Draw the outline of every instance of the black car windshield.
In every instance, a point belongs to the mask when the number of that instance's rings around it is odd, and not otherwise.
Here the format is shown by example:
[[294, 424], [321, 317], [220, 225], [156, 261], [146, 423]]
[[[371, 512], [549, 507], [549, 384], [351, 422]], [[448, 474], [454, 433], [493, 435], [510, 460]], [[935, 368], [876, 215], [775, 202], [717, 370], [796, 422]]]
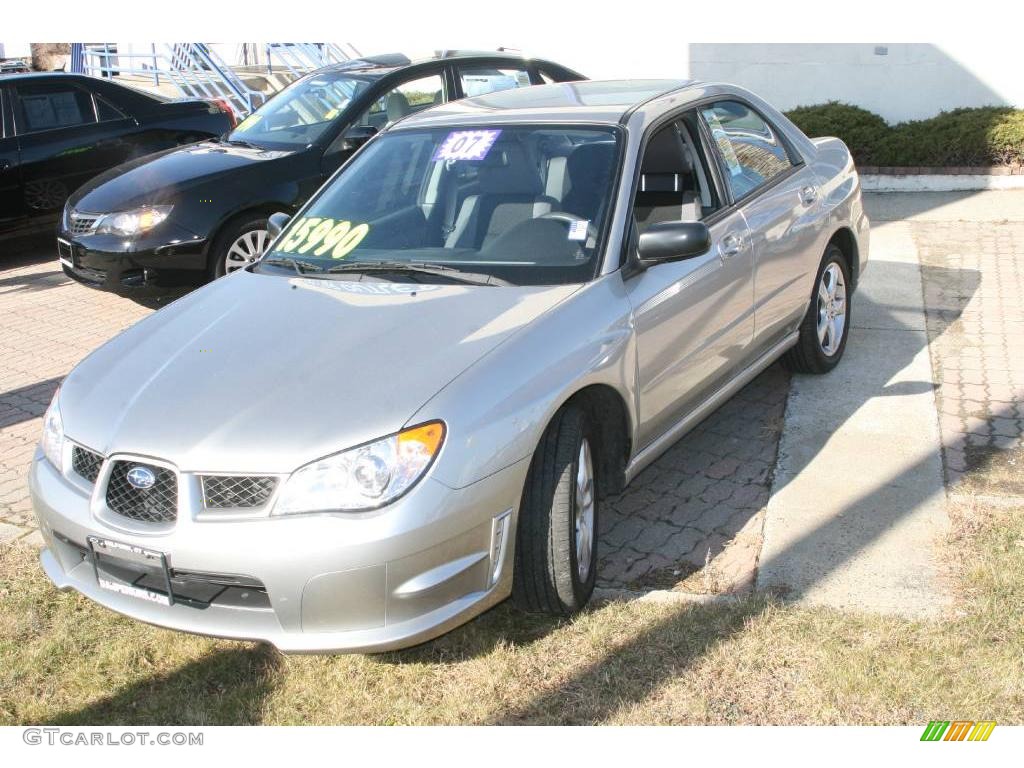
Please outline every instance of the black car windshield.
[[365, 274], [421, 282], [450, 279], [480, 282], [540, 285], [585, 282], [596, 274], [604, 222], [609, 214], [619, 144], [618, 131], [609, 127], [521, 125], [397, 130], [377, 138], [317, 194], [302, 214], [292, 220], [259, 265], [259, 271], [326, 276]]
[[379, 77], [379, 75], [325, 72], [296, 81], [243, 120], [227, 137], [228, 141], [236, 141], [274, 149], [290, 149], [307, 145], [317, 140], [348, 106]]

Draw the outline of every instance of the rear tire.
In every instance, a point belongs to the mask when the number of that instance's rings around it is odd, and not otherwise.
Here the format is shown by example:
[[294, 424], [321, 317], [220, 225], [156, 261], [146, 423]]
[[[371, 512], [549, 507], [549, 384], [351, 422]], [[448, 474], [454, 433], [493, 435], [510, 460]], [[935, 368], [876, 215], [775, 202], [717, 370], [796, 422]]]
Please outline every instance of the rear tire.
[[265, 214], [253, 212], [239, 215], [226, 223], [216, 237], [210, 252], [208, 271], [211, 280], [221, 277], [236, 269], [243, 268], [255, 262], [262, 253], [262, 248], [269, 244], [268, 218]]
[[567, 617], [583, 608], [593, 592], [596, 576], [597, 554], [598, 484], [595, 434], [583, 411], [570, 404], [558, 412], [545, 432], [535, 452], [526, 482], [518, 518], [513, 585], [513, 601], [523, 610]]
[[830, 244], [826, 250], [815, 278], [813, 292], [807, 313], [799, 328], [799, 339], [795, 345], [782, 356], [783, 365], [794, 373], [824, 374], [832, 370], [842, 358], [850, 329], [852, 292], [850, 288], [849, 266], [846, 256], [838, 246]]

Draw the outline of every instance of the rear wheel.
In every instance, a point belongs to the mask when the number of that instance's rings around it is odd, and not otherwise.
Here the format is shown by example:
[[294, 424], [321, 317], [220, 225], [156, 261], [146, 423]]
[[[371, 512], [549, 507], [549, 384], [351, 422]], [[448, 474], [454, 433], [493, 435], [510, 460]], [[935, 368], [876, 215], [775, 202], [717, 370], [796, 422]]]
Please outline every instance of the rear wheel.
[[566, 616], [578, 611], [587, 603], [594, 589], [597, 558], [598, 482], [594, 432], [582, 410], [571, 405], [560, 410], [546, 431], [534, 455], [526, 483], [518, 519], [513, 588], [513, 600], [523, 610]]
[[830, 244], [826, 250], [816, 277], [814, 291], [807, 314], [800, 326], [798, 343], [782, 357], [784, 365], [792, 371], [804, 373], [823, 374], [833, 369], [839, 362], [844, 352], [849, 331], [851, 299], [848, 262], [846, 256], [838, 246]]
[[210, 272], [211, 279], [220, 277], [255, 263], [259, 259], [269, 242], [268, 218], [259, 212], [240, 216], [228, 222], [218, 235], [211, 253]]

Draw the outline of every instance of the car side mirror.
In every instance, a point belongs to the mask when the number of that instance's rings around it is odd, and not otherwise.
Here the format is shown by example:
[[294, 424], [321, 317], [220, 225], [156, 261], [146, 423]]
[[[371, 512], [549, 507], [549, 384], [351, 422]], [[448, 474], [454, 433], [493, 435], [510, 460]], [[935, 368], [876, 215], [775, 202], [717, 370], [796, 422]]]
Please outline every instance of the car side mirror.
[[653, 224], [639, 236], [638, 255], [641, 266], [648, 267], [657, 264], [678, 261], [702, 255], [708, 252], [711, 246], [711, 235], [705, 223], [697, 221], [673, 221]]
[[343, 136], [340, 148], [341, 152], [351, 153], [358, 149], [370, 139], [379, 132], [376, 127], [367, 125], [355, 125], [348, 129]]
[[291, 218], [289, 214], [282, 212], [275, 212], [269, 217], [267, 226], [269, 238], [269, 242], [275, 240], [280, 234]]

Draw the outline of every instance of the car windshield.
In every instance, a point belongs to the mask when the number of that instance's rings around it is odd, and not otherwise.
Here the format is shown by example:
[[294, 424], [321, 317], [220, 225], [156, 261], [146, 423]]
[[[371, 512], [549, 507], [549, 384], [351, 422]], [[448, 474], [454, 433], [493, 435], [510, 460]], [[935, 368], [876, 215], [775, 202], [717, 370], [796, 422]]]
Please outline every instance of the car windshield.
[[329, 182], [283, 232], [257, 268], [262, 272], [301, 273], [317, 277], [366, 276], [417, 282], [444, 280], [494, 284], [545, 285], [585, 282], [596, 274], [604, 222], [608, 215], [620, 138], [613, 127], [516, 126], [397, 130], [380, 136]]
[[274, 149], [289, 149], [307, 145], [317, 140], [358, 95], [378, 78], [373, 75], [346, 74], [326, 72], [296, 81], [243, 120], [228, 136], [227, 140]]

